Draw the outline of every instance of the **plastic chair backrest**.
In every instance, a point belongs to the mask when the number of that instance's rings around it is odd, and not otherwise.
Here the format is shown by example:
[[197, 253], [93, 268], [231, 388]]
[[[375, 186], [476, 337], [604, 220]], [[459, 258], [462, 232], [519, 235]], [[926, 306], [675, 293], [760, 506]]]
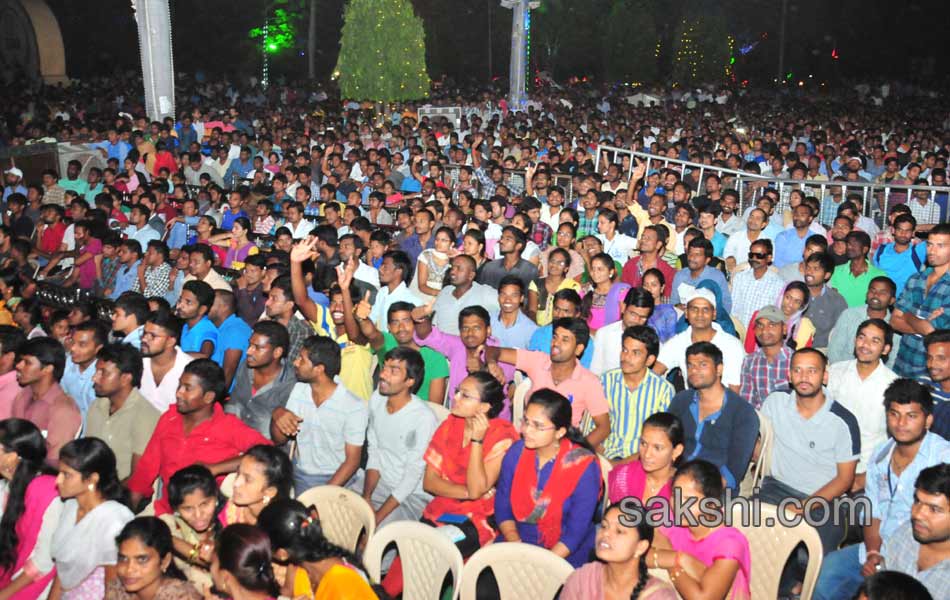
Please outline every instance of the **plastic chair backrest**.
[[372, 507], [358, 494], [344, 487], [325, 485], [311, 488], [300, 495], [297, 500], [307, 507], [312, 506], [316, 508], [324, 535], [331, 542], [353, 553], [356, 549], [363, 530], [369, 540], [373, 535], [376, 527], [375, 515]]
[[522, 543], [500, 542], [483, 547], [470, 557], [463, 570], [460, 586], [460, 600], [476, 600], [476, 587], [479, 575], [485, 568], [491, 568], [498, 585], [501, 599], [552, 600], [574, 569], [568, 562], [542, 547]]
[[454, 587], [458, 589], [458, 584], [463, 567], [463, 558], [454, 543], [445, 535], [433, 527], [419, 522], [409, 521], [398, 521], [386, 525], [374, 534], [367, 544], [363, 554], [363, 561], [370, 579], [376, 583], [380, 583], [383, 555], [389, 544], [395, 542], [401, 562], [404, 583], [403, 600], [428, 600], [439, 598], [446, 573], [451, 571]]

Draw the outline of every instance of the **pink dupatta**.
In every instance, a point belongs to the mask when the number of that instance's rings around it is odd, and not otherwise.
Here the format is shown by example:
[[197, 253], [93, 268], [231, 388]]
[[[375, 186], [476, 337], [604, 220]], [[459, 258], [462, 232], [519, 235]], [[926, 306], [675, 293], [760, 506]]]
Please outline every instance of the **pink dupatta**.
[[55, 575], [55, 568], [44, 574], [38, 572], [30, 560], [43, 524], [43, 518], [50, 503], [58, 498], [54, 475], [38, 475], [27, 487], [24, 500], [25, 508], [16, 524], [18, 540], [16, 561], [13, 568], [0, 575], [0, 588], [5, 587], [21, 569], [34, 579], [32, 583], [10, 598], [13, 600], [31, 600], [39, 597]]

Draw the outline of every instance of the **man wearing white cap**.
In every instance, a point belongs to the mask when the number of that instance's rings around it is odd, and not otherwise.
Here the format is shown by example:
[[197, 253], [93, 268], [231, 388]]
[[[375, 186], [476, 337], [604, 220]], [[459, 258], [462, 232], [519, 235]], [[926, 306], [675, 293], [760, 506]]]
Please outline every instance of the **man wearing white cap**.
[[2, 198], [2, 202], [4, 210], [8, 197], [12, 194], [17, 193], [27, 196], [27, 188], [22, 185], [23, 172], [14, 166], [4, 171], [4, 184]]
[[715, 323], [716, 307], [716, 296], [708, 289], [693, 287], [687, 284], [680, 284], [678, 289], [679, 295], [686, 307], [686, 318], [689, 325], [685, 331], [677, 334], [662, 345], [653, 369], [658, 375], [665, 375], [669, 370], [679, 367], [685, 375], [686, 367], [686, 349], [694, 343], [706, 341], [714, 344], [722, 351], [724, 358], [723, 363], [722, 384], [739, 393], [741, 381], [741, 368], [745, 353], [742, 343], [734, 336], [723, 331], [721, 327]]

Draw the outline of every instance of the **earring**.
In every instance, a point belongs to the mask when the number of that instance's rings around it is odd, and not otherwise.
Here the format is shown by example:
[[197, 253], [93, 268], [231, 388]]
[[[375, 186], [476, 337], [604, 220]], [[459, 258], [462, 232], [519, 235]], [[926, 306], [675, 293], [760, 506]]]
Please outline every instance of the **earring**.
[[267, 496], [263, 496], [262, 500], [262, 504], [266, 505], [265, 506], [269, 503], [270, 499], [271, 498]]
[[95, 485], [93, 484], [89, 484], [87, 487], [88, 491], [93, 492], [95, 491]]

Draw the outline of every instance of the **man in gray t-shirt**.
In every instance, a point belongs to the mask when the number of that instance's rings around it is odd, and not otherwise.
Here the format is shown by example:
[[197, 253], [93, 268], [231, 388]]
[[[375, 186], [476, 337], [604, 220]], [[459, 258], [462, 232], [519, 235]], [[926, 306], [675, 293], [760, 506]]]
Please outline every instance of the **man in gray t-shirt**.
[[[774, 435], [771, 457], [771, 475], [764, 480], [758, 496], [764, 502], [776, 504], [786, 498], [793, 497], [803, 501], [812, 497], [820, 497], [830, 502], [851, 490], [860, 453], [860, 434], [857, 421], [853, 414], [825, 394], [823, 386], [827, 382], [826, 357], [812, 347], [797, 350], [792, 357], [789, 373], [792, 391], [775, 391], [766, 398], [762, 407], [762, 413], [771, 423]], [[818, 528], [826, 554], [836, 549], [845, 531], [844, 524], [835, 519]]]

